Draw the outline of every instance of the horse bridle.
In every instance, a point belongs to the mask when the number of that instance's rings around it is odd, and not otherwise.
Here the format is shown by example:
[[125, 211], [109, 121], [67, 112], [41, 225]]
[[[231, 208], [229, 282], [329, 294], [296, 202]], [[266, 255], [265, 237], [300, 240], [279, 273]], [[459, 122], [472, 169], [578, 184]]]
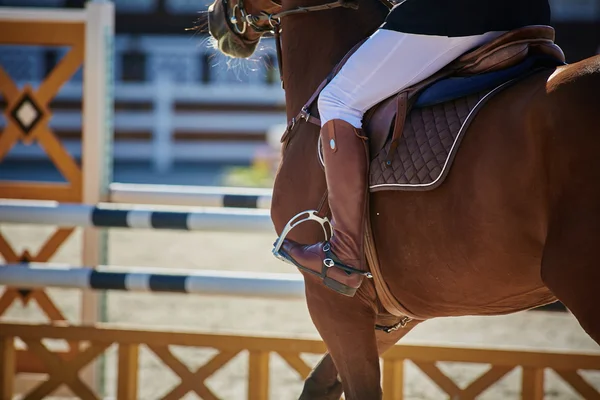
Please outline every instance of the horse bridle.
[[[270, 14], [263, 11], [259, 15], [248, 14], [245, 8], [243, 0], [238, 0], [231, 8], [231, 15], [228, 15], [229, 23], [233, 27], [235, 32], [239, 35], [244, 35], [246, 32], [249, 25], [255, 32], [261, 33], [273, 32], [280, 23], [280, 21], [276, 14]], [[262, 26], [257, 23], [264, 21], [270, 22], [268, 26]], [[228, 0], [223, 0], [226, 11], [229, 2]], [[274, 5], [281, 6], [281, 3], [271, 0]], [[237, 18], [236, 11], [240, 13], [241, 19]]]
[[[243, 35], [249, 26], [257, 32], [262, 33], [269, 32], [274, 33], [280, 28], [281, 18], [292, 15], [311, 12], [328, 10], [341, 7], [354, 9], [358, 9], [358, 4], [352, 0], [338, 0], [320, 5], [312, 6], [299, 6], [293, 9], [271, 14], [263, 11], [258, 14], [249, 14], [245, 9], [243, 0], [238, 0], [236, 4], [232, 6], [232, 15], [228, 17], [230, 22], [238, 34]], [[381, 0], [389, 9], [394, 5], [387, 0]], [[277, 1], [271, 0], [273, 4], [281, 7], [281, 3]], [[267, 21], [269, 25], [260, 26], [258, 23]], [[241, 22], [236, 15], [235, 15], [238, 10], [241, 16]], [[228, 0], [222, 0], [227, 6]]]

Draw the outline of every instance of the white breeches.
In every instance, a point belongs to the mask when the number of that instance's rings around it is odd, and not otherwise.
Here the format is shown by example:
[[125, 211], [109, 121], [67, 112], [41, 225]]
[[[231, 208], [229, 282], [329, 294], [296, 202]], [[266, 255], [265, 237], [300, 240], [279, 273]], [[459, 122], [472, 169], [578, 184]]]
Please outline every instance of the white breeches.
[[341, 119], [361, 129], [363, 114], [373, 106], [388, 97], [432, 75], [464, 53], [496, 38], [504, 32], [490, 32], [480, 35], [460, 37], [452, 37], [410, 34], [383, 29], [379, 29], [360, 46], [329, 84], [321, 92], [318, 101], [318, 107], [322, 125], [333, 119]]

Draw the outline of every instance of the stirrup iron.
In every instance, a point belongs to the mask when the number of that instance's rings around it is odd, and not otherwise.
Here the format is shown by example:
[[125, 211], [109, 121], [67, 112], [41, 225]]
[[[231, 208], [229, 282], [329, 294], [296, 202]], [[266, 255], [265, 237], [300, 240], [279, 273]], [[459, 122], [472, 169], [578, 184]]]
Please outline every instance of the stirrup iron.
[[333, 228], [330, 221], [327, 217], [320, 217], [317, 210], [308, 210], [299, 213], [292, 217], [283, 229], [282, 233], [275, 243], [272, 252], [275, 257], [282, 261], [293, 264], [288, 258], [281, 254], [280, 250], [283, 242], [291, 230], [302, 223], [309, 221], [314, 221], [319, 223], [324, 231], [325, 241], [329, 241], [333, 233]]

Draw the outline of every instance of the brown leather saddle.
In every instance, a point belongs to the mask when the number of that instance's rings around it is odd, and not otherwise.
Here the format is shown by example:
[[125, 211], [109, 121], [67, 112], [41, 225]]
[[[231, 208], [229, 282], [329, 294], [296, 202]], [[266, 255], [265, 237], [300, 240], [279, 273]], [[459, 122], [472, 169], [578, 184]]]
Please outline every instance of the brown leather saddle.
[[[462, 139], [469, 125], [486, 101], [501, 90], [539, 68], [564, 64], [565, 60], [563, 52], [554, 42], [554, 28], [547, 26], [529, 26], [504, 34], [495, 40], [460, 57], [432, 77], [389, 98], [371, 109], [364, 119], [364, 126], [370, 137], [370, 148], [372, 160], [370, 168], [370, 191], [393, 190], [432, 190], [443, 182], [449, 171]], [[428, 88], [449, 77], [491, 76], [524, 63], [529, 58], [533, 62], [535, 58], [551, 62], [545, 64], [532, 62], [506, 81], [499, 80], [490, 87], [482, 84], [483, 89], [451, 100], [420, 106], [417, 99]], [[467, 79], [456, 79], [458, 85]]]
[[[395, 190], [432, 190], [443, 182], [449, 171], [462, 139], [470, 123], [487, 100], [504, 88], [530, 74], [544, 68], [553, 68], [566, 62], [563, 52], [554, 42], [554, 29], [549, 26], [529, 26], [505, 33], [493, 41], [463, 55], [429, 78], [392, 96], [370, 109], [363, 118], [363, 126], [370, 139], [371, 164], [370, 169], [370, 191]], [[324, 81], [303, 108], [297, 118], [320, 125], [315, 103], [320, 92], [350, 56], [363, 43], [358, 43], [336, 67], [328, 79]], [[294, 119], [287, 131], [293, 130]]]

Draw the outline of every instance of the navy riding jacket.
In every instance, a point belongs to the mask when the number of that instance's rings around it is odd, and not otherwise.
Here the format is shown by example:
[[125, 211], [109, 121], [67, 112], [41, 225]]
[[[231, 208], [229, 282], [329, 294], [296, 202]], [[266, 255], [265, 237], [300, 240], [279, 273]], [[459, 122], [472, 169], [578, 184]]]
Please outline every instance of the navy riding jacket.
[[402, 32], [418, 34], [445, 36], [467, 36], [480, 34], [491, 31], [504, 31], [516, 29], [528, 25], [549, 25], [551, 13], [548, 0], [407, 0], [396, 5], [390, 12], [381, 28]]

